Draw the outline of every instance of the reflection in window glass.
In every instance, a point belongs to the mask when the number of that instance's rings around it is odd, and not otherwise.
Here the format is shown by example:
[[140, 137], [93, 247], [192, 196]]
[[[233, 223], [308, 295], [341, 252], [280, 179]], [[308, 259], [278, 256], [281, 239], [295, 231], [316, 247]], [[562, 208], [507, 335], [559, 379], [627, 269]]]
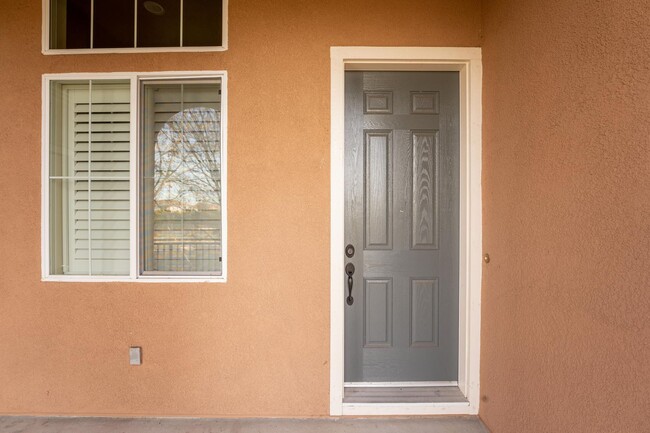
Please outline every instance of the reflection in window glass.
[[137, 28], [137, 47], [167, 47], [180, 46], [180, 0], [157, 0], [155, 1], [140, 1], [138, 5]]
[[144, 273], [192, 273], [221, 274], [221, 158], [220, 83], [189, 82], [181, 84], [151, 83], [144, 85], [142, 172], [142, 238], [143, 258], [142, 269]]

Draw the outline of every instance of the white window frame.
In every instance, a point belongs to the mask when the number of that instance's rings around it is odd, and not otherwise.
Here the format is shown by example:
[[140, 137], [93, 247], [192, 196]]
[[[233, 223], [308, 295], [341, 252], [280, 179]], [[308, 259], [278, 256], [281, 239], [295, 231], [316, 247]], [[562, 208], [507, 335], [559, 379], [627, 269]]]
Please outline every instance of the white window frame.
[[[227, 198], [227, 116], [228, 100], [226, 71], [166, 71], [168, 72], [96, 73], [45, 74], [42, 77], [42, 122], [41, 213], [41, 263], [42, 281], [99, 282], [175, 282], [202, 283], [206, 282], [225, 283], [227, 279], [227, 229], [228, 225]], [[138, 160], [141, 126], [139, 101], [140, 97], [140, 84], [147, 81], [165, 79], [173, 80], [196, 79], [219, 79], [221, 83], [221, 149], [222, 271], [221, 275], [141, 275], [139, 267], [141, 246], [138, 234], [140, 229], [139, 217], [141, 205], [140, 200], [140, 171]], [[119, 276], [83, 275], [54, 275], [50, 273], [50, 201], [49, 192], [50, 114], [51, 83], [55, 81], [78, 80], [128, 80], [130, 84], [130, 202], [130, 275]]]
[[228, 48], [228, 6], [229, 0], [222, 0], [222, 44], [218, 46], [184, 47], [133, 47], [111, 48], [91, 48], [69, 49], [50, 49], [50, 0], [42, 0], [42, 54], [47, 55], [105, 54], [120, 53], [146, 53], [169, 52], [213, 52], [226, 51]]
[[[331, 144], [330, 148], [331, 168], [330, 294], [330, 416], [453, 415], [474, 415], [478, 413], [480, 401], [480, 339], [482, 256], [481, 136], [482, 120], [482, 59], [481, 48], [465, 47], [331, 47]], [[345, 74], [347, 70], [378, 71], [457, 71], [460, 79], [460, 183], [459, 320], [458, 386], [468, 402], [412, 403], [343, 403], [345, 385], [344, 378], [345, 335], [344, 328], [344, 208]]]

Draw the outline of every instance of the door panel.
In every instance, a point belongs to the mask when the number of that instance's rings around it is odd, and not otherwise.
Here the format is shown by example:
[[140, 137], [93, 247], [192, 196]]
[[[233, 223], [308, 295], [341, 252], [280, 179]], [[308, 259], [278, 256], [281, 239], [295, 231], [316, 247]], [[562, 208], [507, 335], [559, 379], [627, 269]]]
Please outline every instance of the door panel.
[[345, 306], [345, 382], [382, 381], [457, 381], [458, 341], [459, 114], [459, 90], [458, 72], [346, 72], [345, 177], [345, 243], [354, 245], [356, 253], [345, 261], [355, 266], [352, 284], [353, 303]]
[[390, 347], [392, 343], [392, 279], [365, 279], [364, 284], [364, 294], [363, 299], [365, 303], [364, 308], [365, 315], [364, 332], [364, 347], [369, 348]]
[[364, 217], [365, 225], [365, 250], [384, 249], [388, 250], [392, 249], [392, 217], [393, 213], [392, 204], [392, 142], [391, 131], [364, 131], [365, 155], [365, 190], [364, 199], [365, 213]]
[[411, 140], [413, 157], [412, 166], [412, 192], [411, 245], [411, 249], [438, 249], [438, 226], [439, 210], [437, 205], [438, 193], [438, 176], [439, 148], [437, 131], [432, 130], [428, 131], [413, 131]]

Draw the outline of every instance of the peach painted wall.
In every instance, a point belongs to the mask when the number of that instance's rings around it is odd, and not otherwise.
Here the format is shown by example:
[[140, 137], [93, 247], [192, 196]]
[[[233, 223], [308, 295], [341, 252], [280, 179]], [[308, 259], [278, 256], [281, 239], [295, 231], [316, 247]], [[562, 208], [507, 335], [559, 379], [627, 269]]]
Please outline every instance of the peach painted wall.
[[483, 197], [484, 207], [484, 247], [492, 259], [484, 268], [480, 416], [495, 433], [536, 432], [650, 432], [650, 242], [650, 6], [646, 0], [606, 1], [572, 0], [488, 0], [483, 5], [484, 113], [484, 151]]
[[[230, 0], [230, 49], [225, 53], [55, 56], [41, 56], [41, 0], [0, 2], [0, 141], [1, 217], [0, 280], [0, 414], [251, 416], [323, 416], [329, 413], [329, 116], [330, 110], [329, 47], [339, 45], [480, 46], [480, 0], [387, 1]], [[227, 284], [72, 284], [40, 282], [40, 180], [41, 74], [85, 71], [201, 70], [227, 70], [229, 74], [229, 280]], [[128, 367], [128, 346], [143, 346], [144, 366]]]

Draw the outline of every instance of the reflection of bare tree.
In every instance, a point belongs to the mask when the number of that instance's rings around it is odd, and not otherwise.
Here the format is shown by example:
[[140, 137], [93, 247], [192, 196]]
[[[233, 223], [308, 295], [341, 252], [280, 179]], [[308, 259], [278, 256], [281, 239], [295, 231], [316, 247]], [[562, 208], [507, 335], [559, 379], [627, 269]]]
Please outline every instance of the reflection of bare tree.
[[172, 203], [177, 203], [186, 210], [212, 209], [216, 209], [221, 203], [220, 167], [221, 163], [218, 113], [212, 108], [198, 107], [184, 110], [173, 115], [162, 127], [156, 136], [154, 188], [154, 199], [163, 208], [169, 208]]

